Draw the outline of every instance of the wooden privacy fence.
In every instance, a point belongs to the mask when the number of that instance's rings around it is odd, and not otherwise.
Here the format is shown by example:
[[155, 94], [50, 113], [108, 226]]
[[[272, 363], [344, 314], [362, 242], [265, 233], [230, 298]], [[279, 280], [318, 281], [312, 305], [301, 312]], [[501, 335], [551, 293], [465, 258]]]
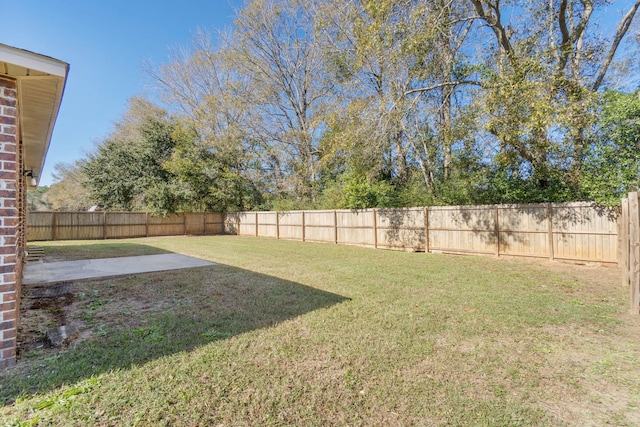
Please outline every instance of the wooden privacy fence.
[[622, 273], [622, 285], [629, 287], [630, 297], [630, 312], [634, 314], [640, 314], [640, 210], [639, 193], [633, 192], [626, 198], [622, 200], [622, 212], [620, 224], [620, 265]]
[[64, 240], [87, 240], [163, 236], [182, 235], [214, 235], [223, 233], [224, 213], [180, 213], [165, 217], [153, 216], [147, 213], [115, 212], [29, 212], [27, 218], [27, 241]]
[[418, 251], [527, 257], [616, 264], [618, 260], [618, 219], [608, 211], [586, 203], [544, 204], [429, 207], [387, 209], [217, 213], [185, 213], [164, 217], [157, 217], [144, 213], [106, 212], [30, 212], [28, 216], [27, 236], [29, 241], [126, 238], [152, 236], [233, 234], [315, 242], [355, 245], [377, 248]]
[[388, 209], [261, 212], [242, 212], [225, 215], [225, 233], [305, 241], [355, 245], [379, 248], [433, 252], [528, 257], [613, 264], [618, 263], [618, 218], [612, 211], [598, 208], [589, 203], [568, 203], [560, 204], [494, 205]]

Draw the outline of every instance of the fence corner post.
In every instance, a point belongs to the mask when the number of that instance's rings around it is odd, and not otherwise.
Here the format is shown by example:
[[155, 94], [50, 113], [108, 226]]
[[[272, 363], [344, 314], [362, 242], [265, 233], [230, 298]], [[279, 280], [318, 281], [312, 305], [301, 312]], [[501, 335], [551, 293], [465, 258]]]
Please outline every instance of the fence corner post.
[[633, 192], [629, 194], [629, 244], [630, 250], [629, 263], [630, 285], [629, 289], [630, 301], [630, 313], [634, 315], [640, 314], [640, 212], [639, 193]]
[[255, 215], [255, 237], [257, 237], [259, 236], [258, 221], [258, 213], [256, 210]]
[[276, 239], [280, 240], [280, 233], [279, 216], [279, 211], [276, 211]]

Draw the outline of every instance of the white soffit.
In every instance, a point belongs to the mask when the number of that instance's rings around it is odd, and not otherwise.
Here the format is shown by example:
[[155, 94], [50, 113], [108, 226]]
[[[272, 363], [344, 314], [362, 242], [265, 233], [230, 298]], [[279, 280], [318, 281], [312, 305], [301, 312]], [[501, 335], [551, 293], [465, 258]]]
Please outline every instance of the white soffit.
[[6, 76], [16, 79], [18, 87], [18, 95], [20, 136], [24, 144], [24, 167], [33, 171], [33, 175], [40, 178], [59, 109], [69, 68], [69, 65], [56, 59], [0, 44], [0, 76]]

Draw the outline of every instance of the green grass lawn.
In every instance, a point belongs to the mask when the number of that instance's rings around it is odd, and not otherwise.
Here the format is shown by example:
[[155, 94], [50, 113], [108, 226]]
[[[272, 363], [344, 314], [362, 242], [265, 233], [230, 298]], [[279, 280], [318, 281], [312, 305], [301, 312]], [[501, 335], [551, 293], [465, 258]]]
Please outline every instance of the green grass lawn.
[[640, 319], [627, 314], [627, 290], [620, 286], [617, 269], [592, 266], [574, 266], [545, 262], [396, 252], [353, 247], [228, 236], [133, 239], [124, 241], [42, 243], [52, 259], [177, 252], [213, 261], [212, 267], [75, 283], [76, 302], [67, 308], [67, 319], [82, 325], [82, 337], [61, 353], [46, 349], [23, 353], [17, 366], [0, 373], [0, 425], [186, 425], [398, 426], [417, 425], [484, 426], [587, 425], [640, 425]]

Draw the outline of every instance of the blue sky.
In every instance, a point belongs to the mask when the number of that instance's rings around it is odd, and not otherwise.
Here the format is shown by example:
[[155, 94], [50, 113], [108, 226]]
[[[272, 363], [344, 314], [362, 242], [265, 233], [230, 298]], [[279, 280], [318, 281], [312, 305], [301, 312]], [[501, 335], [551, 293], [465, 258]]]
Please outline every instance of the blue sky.
[[72, 162], [93, 150], [95, 142], [105, 137], [112, 129], [113, 122], [119, 119], [125, 111], [127, 99], [146, 92], [148, 82], [142, 69], [143, 60], [149, 59], [155, 64], [168, 63], [170, 47], [188, 45], [198, 26], [213, 31], [231, 26], [235, 10], [243, 5], [243, 0], [176, 1], [158, 0], [0, 0], [0, 13], [2, 17], [0, 43], [50, 56], [70, 64], [70, 71], [61, 108], [40, 182], [43, 186], [51, 184], [53, 167], [57, 162]]

